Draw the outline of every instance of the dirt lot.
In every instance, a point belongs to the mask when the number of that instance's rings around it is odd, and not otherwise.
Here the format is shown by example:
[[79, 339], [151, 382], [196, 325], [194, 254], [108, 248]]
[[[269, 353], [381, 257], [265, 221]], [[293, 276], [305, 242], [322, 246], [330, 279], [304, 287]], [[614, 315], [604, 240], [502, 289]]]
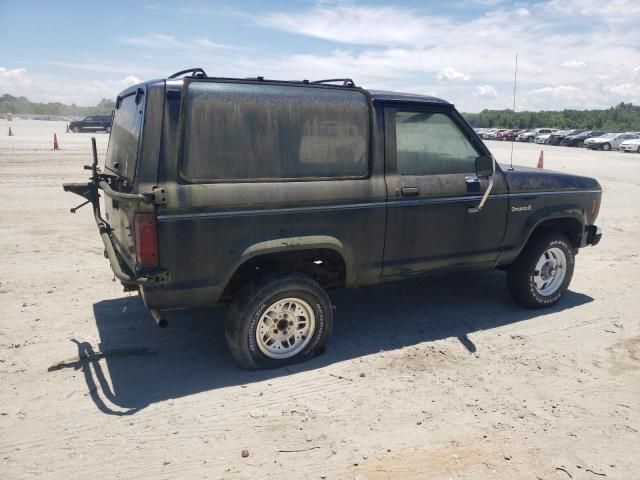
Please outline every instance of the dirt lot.
[[[85, 179], [82, 165], [90, 162], [89, 134], [65, 134], [63, 123], [15, 120], [8, 138], [6, 120], [0, 123], [0, 478], [82, 479], [86, 478], [365, 479], [632, 479], [640, 476], [640, 294], [640, 155], [545, 146], [545, 167], [596, 176], [605, 189], [599, 222], [606, 232], [600, 246], [580, 251], [571, 290], [559, 306], [542, 312], [522, 310], [509, 299], [502, 272], [460, 274], [335, 293], [336, 321], [334, 336], [326, 354], [305, 364], [284, 370], [251, 373], [237, 369], [225, 347], [221, 309], [173, 314], [168, 329], [159, 330], [136, 297], [123, 293], [111, 275], [88, 207], [73, 216], [68, 212], [80, 199], [62, 191], [60, 183]], [[540, 146], [516, 144], [515, 162], [535, 167]], [[508, 159], [510, 143], [491, 142], [490, 146], [501, 163]], [[51, 151], [53, 132], [57, 131], [62, 151]], [[100, 152], [105, 152], [107, 135], [98, 133]]]

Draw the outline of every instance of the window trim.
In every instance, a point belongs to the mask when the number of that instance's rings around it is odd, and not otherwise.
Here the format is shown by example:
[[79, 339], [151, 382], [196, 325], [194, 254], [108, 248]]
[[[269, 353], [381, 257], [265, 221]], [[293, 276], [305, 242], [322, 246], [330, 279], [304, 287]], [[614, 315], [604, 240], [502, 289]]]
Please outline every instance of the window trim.
[[284, 86], [296, 88], [317, 88], [342, 91], [347, 89], [333, 85], [313, 84], [303, 85], [251, 80], [218, 80], [191, 78], [185, 78], [180, 103], [180, 112], [177, 141], [179, 146], [178, 151], [178, 179], [183, 184], [233, 184], [256, 183], [278, 183], [332, 181], [365, 180], [371, 178], [372, 174], [373, 145], [374, 127], [372, 101], [370, 94], [364, 89], [358, 87], [348, 88], [349, 92], [355, 91], [364, 95], [368, 111], [367, 132], [367, 144], [366, 173], [361, 175], [322, 177], [315, 176], [297, 177], [276, 177], [205, 179], [190, 178], [184, 171], [186, 127], [188, 89], [191, 83], [219, 83], [264, 85], [275, 86]]
[[[472, 128], [453, 106], [409, 103], [407, 102], [399, 103], [384, 103], [385, 147], [385, 175], [395, 175], [399, 177], [405, 177], [409, 175], [403, 175], [398, 171], [397, 158], [396, 128], [395, 115], [396, 111], [422, 113], [438, 113], [446, 115], [459, 129], [462, 134], [476, 150], [479, 156], [486, 155], [493, 156]], [[469, 172], [467, 173], [451, 173], [410, 175], [414, 177], [422, 177], [446, 175], [467, 175], [476, 173], [474, 172]], [[495, 161], [496, 169], [496, 173], [502, 172], [497, 161]]]

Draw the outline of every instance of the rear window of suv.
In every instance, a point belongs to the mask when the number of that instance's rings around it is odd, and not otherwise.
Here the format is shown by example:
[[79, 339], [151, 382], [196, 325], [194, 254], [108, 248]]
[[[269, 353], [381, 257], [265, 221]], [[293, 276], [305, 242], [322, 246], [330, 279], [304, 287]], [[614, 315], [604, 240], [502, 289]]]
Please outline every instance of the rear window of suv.
[[118, 108], [115, 110], [111, 134], [109, 140], [106, 159], [106, 168], [129, 180], [133, 180], [135, 175], [135, 170], [138, 153], [140, 131], [142, 122], [142, 115], [144, 99], [138, 104], [136, 102], [136, 94], [134, 93], [120, 99]]
[[182, 177], [193, 182], [242, 181], [261, 181], [283, 179], [319, 179], [363, 177], [368, 174], [369, 109], [366, 96], [362, 92], [326, 88], [203, 82], [190, 82], [186, 104], [184, 146], [181, 168]]

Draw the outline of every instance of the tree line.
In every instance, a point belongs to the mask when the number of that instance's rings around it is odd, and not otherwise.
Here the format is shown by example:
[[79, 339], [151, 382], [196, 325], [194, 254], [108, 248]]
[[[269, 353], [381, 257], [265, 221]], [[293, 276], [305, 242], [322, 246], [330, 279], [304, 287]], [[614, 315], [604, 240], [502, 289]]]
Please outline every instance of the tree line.
[[[608, 109], [598, 110], [572, 110], [531, 112], [527, 111], [514, 112], [508, 109], [500, 110], [484, 110], [478, 113], [463, 113], [464, 116], [473, 127], [522, 128], [536, 128], [541, 127], [575, 129], [600, 129], [610, 131], [640, 131], [640, 106], [636, 106], [630, 103], [621, 103]], [[0, 99], [0, 113], [81, 116], [101, 114], [110, 114], [115, 107], [115, 101], [107, 99], [103, 99], [95, 106], [66, 105], [58, 102], [48, 103], [31, 102], [24, 96], [16, 97], [5, 93]]]
[[83, 116], [101, 114], [111, 114], [115, 106], [114, 100], [103, 99], [95, 106], [90, 106], [66, 105], [58, 102], [44, 103], [31, 102], [24, 96], [17, 97], [7, 94], [0, 96], [0, 114], [12, 113], [13, 114], [34, 114], [51, 115], [74, 116]]
[[484, 110], [478, 113], [465, 113], [464, 116], [473, 127], [520, 128], [528, 129], [544, 127], [566, 129], [596, 129], [610, 131], [640, 131], [640, 106], [636, 106], [630, 103], [621, 103], [608, 109], [596, 110], [572, 110], [531, 112], [527, 111], [514, 112], [508, 109], [502, 110]]

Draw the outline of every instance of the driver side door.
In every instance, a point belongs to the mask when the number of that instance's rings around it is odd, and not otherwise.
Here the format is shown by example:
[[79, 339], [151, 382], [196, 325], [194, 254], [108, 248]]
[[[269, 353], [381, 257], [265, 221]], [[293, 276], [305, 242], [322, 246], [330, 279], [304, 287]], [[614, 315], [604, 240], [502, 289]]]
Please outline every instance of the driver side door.
[[477, 178], [475, 171], [476, 157], [491, 154], [454, 109], [442, 107], [385, 106], [385, 177], [387, 185], [387, 222], [382, 274], [386, 276], [405, 276], [430, 270], [455, 267], [492, 265], [497, 258], [503, 241], [507, 219], [508, 204], [507, 185], [498, 164], [493, 176], [494, 185], [482, 209], [474, 212], [489, 184], [489, 180]]

